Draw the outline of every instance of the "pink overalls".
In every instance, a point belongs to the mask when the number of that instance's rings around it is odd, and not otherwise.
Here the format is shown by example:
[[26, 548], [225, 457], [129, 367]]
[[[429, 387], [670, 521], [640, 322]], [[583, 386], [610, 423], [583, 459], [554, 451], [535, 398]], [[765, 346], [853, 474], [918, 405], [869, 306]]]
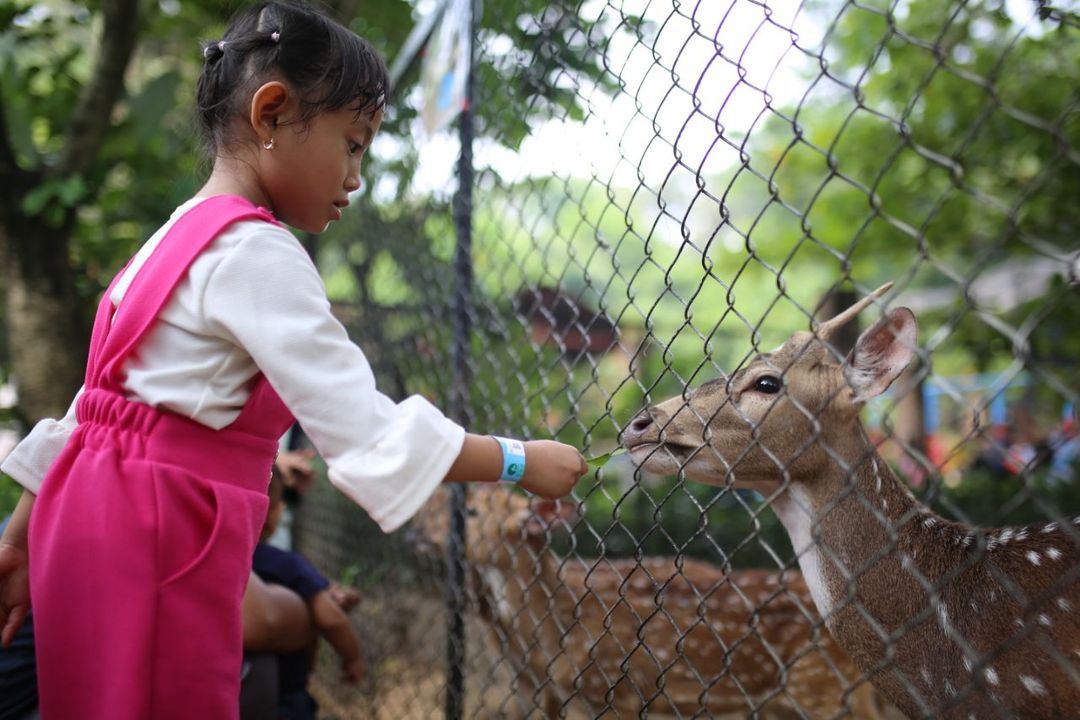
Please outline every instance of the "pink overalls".
[[78, 426], [44, 480], [32, 514], [29, 552], [42, 719], [47, 720], [212, 720], [237, 718], [242, 657], [241, 601], [248, 578], [253, 550], [266, 515], [268, 479], [280, 436], [293, 419], [262, 374], [253, 381], [251, 396], [234, 423], [218, 432], [180, 415], [124, 399], [122, 386], [124, 361], [134, 352], [194, 259], [225, 227], [240, 219], [274, 220], [269, 213], [236, 196], [208, 198], [180, 217], [135, 277], [115, 314], [107, 292], [100, 304], [94, 326], [84, 392], [77, 405]]

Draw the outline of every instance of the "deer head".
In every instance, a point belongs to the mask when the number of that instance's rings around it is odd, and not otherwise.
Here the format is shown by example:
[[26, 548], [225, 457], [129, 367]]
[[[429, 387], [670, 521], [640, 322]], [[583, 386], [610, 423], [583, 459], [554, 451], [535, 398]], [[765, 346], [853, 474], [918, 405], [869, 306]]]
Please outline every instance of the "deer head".
[[682, 471], [691, 478], [714, 485], [734, 484], [766, 491], [786, 479], [820, 477], [825, 466], [833, 462], [839, 448], [850, 443], [860, 407], [869, 399], [883, 392], [907, 366], [915, 349], [916, 321], [908, 308], [895, 308], [862, 335], [848, 359], [841, 359], [829, 341], [835, 332], [891, 287], [889, 283], [812, 332], [797, 332], [777, 350], [759, 355], [732, 376], [707, 382], [691, 392], [652, 406], [635, 417], [624, 431], [623, 442], [636, 463], [661, 475]]

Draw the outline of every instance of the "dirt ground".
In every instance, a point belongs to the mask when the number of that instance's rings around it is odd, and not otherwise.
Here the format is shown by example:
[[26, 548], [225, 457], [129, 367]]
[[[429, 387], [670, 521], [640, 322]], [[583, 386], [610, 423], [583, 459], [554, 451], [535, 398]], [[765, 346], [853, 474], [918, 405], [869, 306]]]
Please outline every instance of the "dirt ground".
[[[339, 684], [335, 658], [325, 643], [321, 643], [318, 668], [308, 688], [320, 705], [319, 720], [429, 720], [443, 716], [445, 704], [446, 610], [439, 599], [404, 595], [380, 600], [366, 599], [357, 623], [369, 662], [368, 679], [358, 688]], [[507, 706], [508, 698], [514, 698], [509, 670], [495, 662], [487, 653], [487, 629], [475, 618], [467, 620], [467, 645], [470, 659], [467, 663], [465, 716], [477, 720], [493, 720], [526, 715], [518, 708]]]
[[[336, 668], [333, 657], [324, 651], [320, 653], [320, 664], [309, 689], [320, 705], [319, 720], [429, 720], [443, 716], [445, 704], [445, 636], [443, 630], [419, 622], [415, 632], [426, 635], [436, 657], [417, 657], [415, 653], [401, 652], [376, 661], [369, 669], [369, 680], [360, 688], [345, 687], [336, 681]], [[516, 704], [509, 670], [494, 663], [486, 652], [486, 628], [473, 619], [467, 625], [467, 642], [472, 656], [465, 679], [466, 699], [463, 716], [476, 720], [502, 720], [509, 717], [524, 717], [529, 714]]]

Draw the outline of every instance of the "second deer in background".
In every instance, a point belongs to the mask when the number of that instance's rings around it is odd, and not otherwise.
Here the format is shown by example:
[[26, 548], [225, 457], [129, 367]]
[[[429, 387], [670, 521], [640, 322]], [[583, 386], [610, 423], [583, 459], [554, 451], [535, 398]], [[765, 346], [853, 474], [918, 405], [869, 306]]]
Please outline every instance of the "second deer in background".
[[[882, 717], [876, 693], [829, 636], [814, 613], [812, 600], [800, 573], [757, 570], [725, 572], [710, 564], [689, 558], [561, 560], [549, 550], [551, 535], [574, 514], [572, 505], [530, 500], [501, 488], [471, 490], [469, 501], [467, 558], [472, 577], [470, 590], [500, 652], [510, 661], [523, 716], [539, 708], [545, 717], [607, 716], [684, 716], [784, 718]], [[445, 548], [448, 529], [446, 496], [438, 495], [413, 521], [416, 537], [441, 551]]]

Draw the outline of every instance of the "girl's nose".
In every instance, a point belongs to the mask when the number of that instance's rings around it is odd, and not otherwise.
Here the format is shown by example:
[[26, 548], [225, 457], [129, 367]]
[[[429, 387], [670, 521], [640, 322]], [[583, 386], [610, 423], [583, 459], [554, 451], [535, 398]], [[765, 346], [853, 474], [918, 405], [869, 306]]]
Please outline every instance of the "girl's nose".
[[361, 186], [361, 184], [358, 169], [355, 173], [350, 172], [347, 176], [344, 185], [345, 190], [350, 193], [358, 190]]

